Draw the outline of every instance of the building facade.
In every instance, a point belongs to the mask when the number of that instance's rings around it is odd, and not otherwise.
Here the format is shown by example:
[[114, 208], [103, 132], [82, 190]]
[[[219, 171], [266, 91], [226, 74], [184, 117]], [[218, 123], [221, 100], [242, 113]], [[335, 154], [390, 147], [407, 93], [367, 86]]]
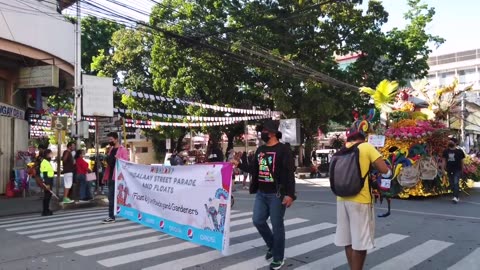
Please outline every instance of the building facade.
[[53, 1], [31, 0], [12, 1], [8, 0], [0, 0], [0, 129], [2, 133], [0, 137], [0, 194], [4, 194], [6, 190], [6, 184], [10, 177], [10, 173], [15, 163], [16, 152], [28, 150], [29, 128], [26, 116], [29, 110], [42, 110], [42, 98], [54, 94], [62, 93], [62, 91], [71, 91], [74, 79], [75, 41], [75, 25], [64, 17], [60, 12], [71, 5], [76, 1], [66, 0]]
[[[471, 149], [476, 151], [479, 149], [480, 135], [480, 113], [479, 109], [480, 103], [480, 49], [471, 50], [430, 57], [428, 61], [429, 67], [429, 72], [428, 77], [429, 83], [433, 86], [444, 86], [448, 85], [456, 78], [458, 78], [460, 89], [473, 85], [472, 91], [467, 92], [465, 100], [466, 103], [464, 115], [465, 136], [463, 145], [467, 149]], [[449, 124], [452, 129], [460, 129], [462, 116], [460, 110], [456, 113], [452, 113]]]

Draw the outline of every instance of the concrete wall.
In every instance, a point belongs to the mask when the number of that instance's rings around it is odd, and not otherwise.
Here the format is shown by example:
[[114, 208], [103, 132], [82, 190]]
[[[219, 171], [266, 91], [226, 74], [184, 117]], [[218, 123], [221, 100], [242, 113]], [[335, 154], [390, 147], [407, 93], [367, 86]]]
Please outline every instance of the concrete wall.
[[[154, 148], [152, 143], [153, 142], [149, 141], [144, 140], [146, 141], [133, 141], [128, 142], [129, 145], [131, 150], [130, 153], [130, 160], [138, 164], [151, 164], [160, 163], [155, 158]], [[140, 148], [146, 148], [147, 152], [139, 152]]]
[[[41, 50], [59, 58], [69, 63], [74, 63], [75, 53], [75, 38], [74, 25], [64, 19], [63, 15], [56, 12], [56, 5], [53, 4], [54, 1], [22, 0], [23, 1], [0, 0], [0, 38], [8, 40]], [[16, 51], [19, 55], [24, 53]]]

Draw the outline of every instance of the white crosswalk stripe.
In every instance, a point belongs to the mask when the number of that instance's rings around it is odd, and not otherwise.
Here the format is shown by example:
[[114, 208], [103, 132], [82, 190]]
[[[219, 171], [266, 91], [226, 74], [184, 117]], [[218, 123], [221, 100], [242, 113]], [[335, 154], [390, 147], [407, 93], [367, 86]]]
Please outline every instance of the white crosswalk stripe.
[[380, 264], [372, 268], [372, 270], [397, 269], [409, 269], [426, 260], [432, 256], [440, 252], [450, 246], [452, 243], [434, 240], [430, 240], [413, 248], [404, 253], [399, 255]]
[[[344, 251], [342, 251], [316, 261], [312, 262], [307, 265], [296, 268], [298, 270], [323, 269], [333, 269], [348, 263]], [[381, 237], [375, 239], [375, 248], [368, 251], [369, 255], [377, 251], [390, 245], [400, 241], [408, 237], [408, 236], [396, 234], [388, 234]], [[291, 254], [287, 254], [287, 256]]]
[[[168, 269], [172, 270], [176, 269], [181, 270], [181, 269], [209, 262], [222, 257], [221, 253], [214, 251], [210, 251], [205, 253], [184, 258], [168, 262], [154, 266], [143, 269], [145, 270], [164, 269]], [[328, 223], [323, 223], [319, 224], [292, 230], [286, 232], [286, 239], [292, 238], [308, 234], [335, 227], [335, 225]], [[246, 251], [255, 247], [259, 247], [264, 245], [263, 239], [257, 239], [230, 246], [229, 251], [230, 255], [240, 253]], [[113, 262], [115, 266], [115, 261], [106, 261], [105, 259], [106, 264], [103, 264], [101, 260], [100, 262], [102, 265], [107, 266]], [[126, 261], [127, 257], [123, 257], [123, 261]], [[328, 236], [333, 238], [333, 235]]]
[[[77, 222], [73, 224], [64, 225], [60, 226], [50, 226], [46, 228], [24, 231], [17, 231], [16, 233], [20, 234], [21, 235], [26, 235], [35, 233], [48, 232], [61, 230], [66, 229], [72, 229], [72, 227], [77, 227], [81, 226], [94, 225], [98, 224], [102, 221], [97, 218], [97, 219], [87, 222], [83, 222], [83, 220], [77, 220]], [[117, 219], [116, 223], [121, 222], [125, 222], [128, 220], [124, 219]]]
[[480, 264], [479, 260], [480, 256], [480, 248], [477, 248], [457, 263], [448, 268], [448, 270], [475, 270], [479, 269]]
[[[99, 224], [107, 212], [105, 208], [85, 211], [67, 212], [48, 217], [25, 216], [0, 219], [0, 231], [18, 234], [66, 249], [78, 255], [94, 259], [101, 265], [113, 269], [117, 267], [124, 269], [138, 269], [138, 264], [146, 270], [167, 269], [172, 270], [198, 266], [202, 269], [222, 269], [227, 270], [262, 269], [269, 264], [264, 258], [265, 245], [252, 223], [251, 217], [253, 213], [248, 211], [232, 211], [230, 236], [232, 240], [228, 256], [222, 256], [219, 251], [202, 248], [190, 242], [181, 240], [119, 217], [115, 224]], [[304, 261], [301, 265], [295, 265], [296, 270], [334, 269], [348, 264], [343, 250], [333, 246], [333, 234], [336, 224], [326, 223], [315, 224], [304, 218], [287, 218], [285, 222], [287, 239], [299, 238], [287, 242], [285, 253], [287, 261], [319, 250], [325, 256], [304, 262], [307, 257], [298, 258], [297, 261]], [[454, 247], [454, 243], [430, 239], [416, 243], [410, 243], [412, 238], [407, 235], [388, 233], [375, 239], [376, 247], [367, 253], [371, 254], [383, 250], [388, 251], [393, 250], [394, 255], [380, 260], [370, 269], [411, 269], [437, 256], [441, 256], [440, 252]], [[442, 269], [455, 270], [468, 270], [479, 269], [480, 261], [480, 247], [456, 261], [438, 267]], [[394, 249], [400, 243], [405, 251], [400, 253]], [[180, 257], [174, 255], [175, 253], [189, 251], [188, 255]], [[155, 261], [156, 257], [168, 255], [164, 261]], [[262, 248], [260, 253], [251, 251]], [[300, 237], [307, 240], [300, 241]], [[229, 265], [229, 258], [233, 259]]]
[[141, 230], [135, 231], [122, 234], [113, 235], [109, 236], [95, 238], [93, 239], [89, 239], [62, 244], [58, 245], [63, 248], [70, 248], [83, 246], [88, 245], [105, 242], [115, 240], [126, 238], [143, 235], [152, 233], [156, 233], [158, 232], [152, 229], [143, 229]]
[[92, 226], [88, 226], [77, 228], [72, 228], [67, 230], [59, 231], [52, 232], [39, 234], [29, 235], [29, 237], [33, 239], [37, 239], [55, 236], [64, 235], [68, 234], [69, 235], [79, 232], [90, 231], [98, 229], [109, 229], [113, 227], [117, 227], [126, 225], [132, 223], [127, 223], [124, 221], [120, 220], [113, 224], [108, 224], [108, 227], [104, 224], [100, 224], [98, 221], [98, 225]]
[[[57, 221], [53, 222], [46, 222], [39, 224], [30, 225], [26, 226], [16, 226], [12, 228], [9, 228], [6, 230], [11, 231], [19, 231], [37, 228], [40, 226], [52, 226], [70, 224], [78, 224], [78, 220], [69, 218], [68, 220]], [[85, 221], [96, 220], [97, 222], [101, 219], [101, 215], [96, 215], [94, 216], [86, 217], [82, 217], [81, 221]]]
[[42, 240], [43, 242], [50, 243], [59, 242], [63, 241], [70, 240], [87, 237], [91, 236], [102, 235], [108, 233], [114, 233], [136, 229], [142, 228], [142, 225], [138, 224], [139, 225], [131, 225], [118, 228], [113, 228], [113, 229], [109, 226], [107, 229], [104, 225], [105, 230], [99, 230], [91, 232], [80, 234], [71, 235], [54, 238], [51, 238]]
[[41, 216], [37, 215], [33, 216], [26, 216], [28, 217], [22, 216], [21, 218], [17, 217], [7, 218], [2, 218], [0, 222], [0, 226], [1, 225], [12, 223], [20, 223], [25, 221], [27, 222], [37, 220], [47, 220], [47, 221], [58, 218], [63, 217], [71, 216], [73, 217], [77, 217], [83, 214], [103, 213], [103, 214], [107, 215], [107, 209], [105, 208], [101, 208], [101, 209], [82, 211], [74, 211], [66, 213], [62, 213], [61, 215], [47, 216]]

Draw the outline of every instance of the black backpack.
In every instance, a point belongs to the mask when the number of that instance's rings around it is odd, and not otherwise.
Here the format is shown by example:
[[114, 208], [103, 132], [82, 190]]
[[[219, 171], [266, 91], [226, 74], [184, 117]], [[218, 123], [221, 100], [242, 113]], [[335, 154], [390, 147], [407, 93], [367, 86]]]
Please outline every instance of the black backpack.
[[343, 147], [341, 150], [334, 154], [330, 163], [329, 171], [330, 187], [334, 194], [341, 197], [347, 197], [357, 195], [361, 191], [364, 186], [365, 181], [368, 175], [362, 176], [359, 160], [359, 151], [358, 146], [362, 143], [358, 143], [349, 148]]

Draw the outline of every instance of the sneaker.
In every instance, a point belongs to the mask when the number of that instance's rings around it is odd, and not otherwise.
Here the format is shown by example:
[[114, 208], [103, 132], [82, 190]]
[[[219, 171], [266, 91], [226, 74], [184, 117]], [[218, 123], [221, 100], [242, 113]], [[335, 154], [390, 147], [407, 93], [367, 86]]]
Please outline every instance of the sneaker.
[[114, 220], [116, 219], [113, 219], [109, 217], [105, 219], [101, 222], [104, 224], [108, 224], [117, 222]]
[[270, 261], [273, 257], [273, 252], [272, 254], [271, 250], [268, 250], [265, 256], [265, 260]]
[[65, 204], [69, 204], [74, 203], [74, 201], [68, 198], [64, 198], [62, 202]]
[[49, 212], [42, 212], [41, 216], [50, 216], [54, 213], [51, 211], [47, 211]]
[[281, 261], [272, 261], [270, 264], [270, 269], [276, 270], [281, 268], [284, 264], [285, 261], [283, 260]]
[[458, 203], [459, 201], [460, 200], [456, 197], [455, 197], [451, 200], [455, 203]]

